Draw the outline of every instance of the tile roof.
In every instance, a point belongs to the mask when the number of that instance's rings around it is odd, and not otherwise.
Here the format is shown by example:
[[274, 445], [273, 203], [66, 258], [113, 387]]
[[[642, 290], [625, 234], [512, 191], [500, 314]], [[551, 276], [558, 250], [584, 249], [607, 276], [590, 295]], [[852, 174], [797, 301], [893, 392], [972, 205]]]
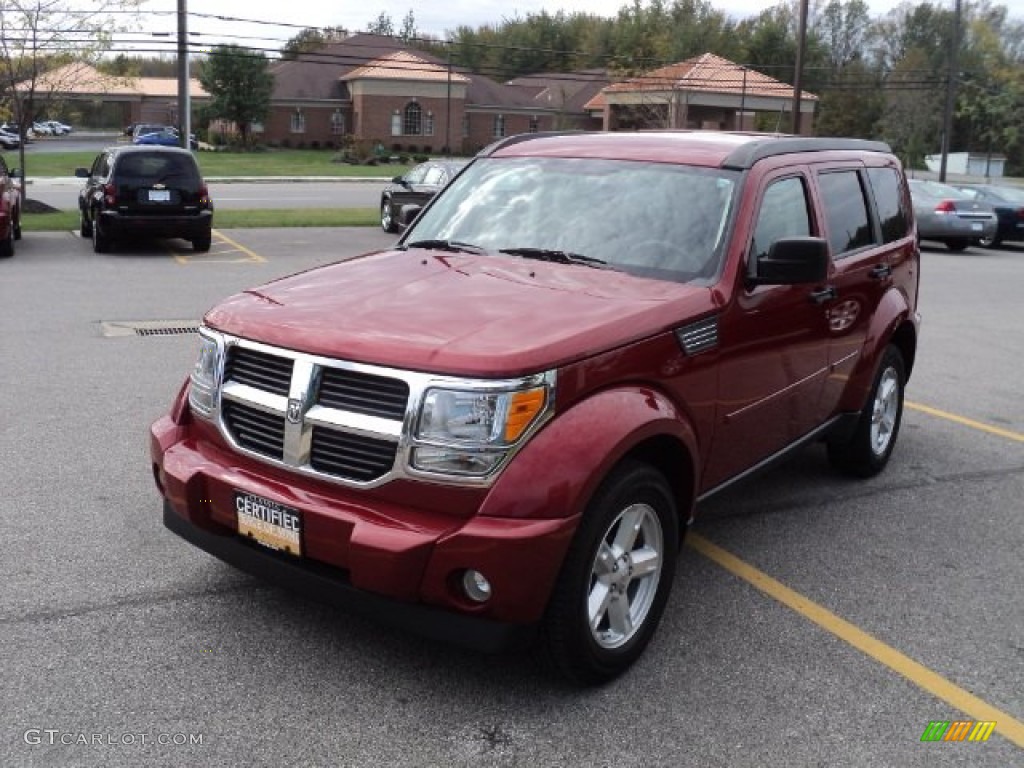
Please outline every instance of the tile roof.
[[[421, 56], [406, 50], [398, 50], [378, 58], [343, 75], [340, 79], [348, 81], [359, 79], [374, 79], [428, 82], [448, 82], [450, 72], [446, 66], [434, 63]], [[450, 75], [451, 81], [457, 83], [468, 83], [470, 79], [454, 71]]]
[[[604, 89], [604, 94], [646, 91], [684, 90], [694, 92], [733, 93], [744, 93], [749, 96], [761, 96], [791, 98], [794, 90], [792, 86], [749, 68], [709, 53], [647, 72], [611, 85]], [[802, 91], [802, 100], [817, 100], [817, 95]]]
[[[74, 62], [42, 74], [36, 80], [36, 92], [49, 91], [75, 95], [113, 95], [159, 97], [177, 97], [177, 78], [133, 77], [107, 75], [88, 64], [80, 62]], [[190, 79], [190, 95], [194, 98], [205, 98], [210, 96], [202, 87], [197, 79]], [[27, 83], [23, 82], [18, 85], [19, 90], [27, 89]]]

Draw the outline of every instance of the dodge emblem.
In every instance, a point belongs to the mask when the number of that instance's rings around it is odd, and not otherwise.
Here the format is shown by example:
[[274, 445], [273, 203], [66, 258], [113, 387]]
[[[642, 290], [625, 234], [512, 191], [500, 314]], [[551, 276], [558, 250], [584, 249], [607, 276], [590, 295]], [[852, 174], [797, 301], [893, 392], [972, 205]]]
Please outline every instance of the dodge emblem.
[[302, 405], [302, 400], [293, 398], [288, 400], [287, 413], [287, 419], [290, 423], [297, 424], [299, 423], [301, 417]]

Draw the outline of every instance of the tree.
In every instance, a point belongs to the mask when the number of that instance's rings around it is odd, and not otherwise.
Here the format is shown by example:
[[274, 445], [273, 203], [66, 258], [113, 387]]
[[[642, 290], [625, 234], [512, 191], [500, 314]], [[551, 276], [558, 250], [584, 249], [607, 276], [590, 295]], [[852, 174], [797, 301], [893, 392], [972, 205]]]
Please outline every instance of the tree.
[[[67, 65], [75, 63], [93, 63], [110, 48], [112, 33], [132, 25], [132, 11], [137, 10], [140, 0], [92, 0], [87, 6], [68, 0], [0, 0], [0, 89], [10, 101], [14, 119], [23, 137], [33, 121], [45, 116], [54, 106], [59, 94], [66, 93], [79, 77], [79, 71]], [[19, 151], [19, 164], [25, 173], [24, 141]], [[21, 195], [24, 199], [26, 186], [23, 182]], [[116, 19], [115, 12], [123, 12]]]
[[251, 123], [262, 121], [269, 111], [274, 81], [269, 69], [269, 61], [262, 51], [247, 49], [234, 44], [224, 44], [215, 47], [199, 72], [200, 85], [211, 95], [209, 110], [211, 116], [232, 122], [236, 125], [244, 145], [250, 144]]
[[342, 27], [326, 27], [324, 28], [306, 28], [288, 40], [282, 48], [282, 60], [295, 60], [299, 54], [319, 50], [328, 44], [345, 38], [349, 33]]
[[405, 17], [403, 18], [402, 25], [399, 35], [404, 42], [409, 43], [415, 40], [418, 36], [418, 32], [413, 10], [409, 9]]
[[394, 23], [390, 16], [386, 11], [382, 11], [375, 21], [369, 23], [366, 31], [369, 33], [384, 36], [395, 36]]

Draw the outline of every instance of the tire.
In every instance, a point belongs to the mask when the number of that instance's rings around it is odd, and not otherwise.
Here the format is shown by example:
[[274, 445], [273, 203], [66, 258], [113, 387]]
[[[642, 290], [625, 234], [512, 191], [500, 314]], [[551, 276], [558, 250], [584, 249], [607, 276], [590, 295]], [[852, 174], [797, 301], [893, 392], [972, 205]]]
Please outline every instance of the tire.
[[19, 242], [22, 238], [22, 224], [20, 212], [20, 207], [15, 216], [13, 227], [13, 239]]
[[[559, 674], [576, 684], [594, 685], [613, 679], [637, 660], [650, 641], [661, 618], [673, 582], [679, 538], [678, 518], [674, 497], [663, 475], [648, 465], [628, 461], [615, 469], [605, 480], [589, 504], [567, 554], [542, 623], [540, 637], [547, 660]], [[637, 573], [639, 561], [645, 562], [643, 572]]]
[[977, 244], [981, 247], [987, 249], [992, 249], [997, 248], [1003, 243], [1001, 238], [998, 234], [990, 238], [984, 237], [978, 239]]
[[389, 200], [383, 200], [381, 206], [381, 226], [384, 232], [391, 233], [398, 233], [398, 228], [395, 221]]
[[204, 253], [209, 251], [211, 246], [212, 238], [212, 233], [208, 231], [199, 237], [192, 240], [192, 243], [194, 251]]
[[94, 252], [100, 254], [110, 252], [112, 245], [111, 238], [102, 232], [98, 218], [92, 222], [91, 231]]
[[957, 253], [962, 252], [967, 249], [971, 242], [967, 239], [957, 238], [959, 239], [951, 239], [946, 241], [946, 245], [949, 250]]
[[80, 210], [80, 226], [79, 233], [82, 238], [92, 238], [92, 224], [88, 218], [84, 210]]
[[843, 442], [831, 440], [827, 443], [828, 458], [834, 468], [846, 474], [864, 478], [874, 476], [883, 470], [888, 463], [896, 442], [902, 418], [906, 378], [904, 361], [898, 349], [890, 344], [883, 354], [870, 395], [862, 411], [853, 435]]
[[14, 228], [13, 219], [9, 224], [6, 236], [0, 239], [0, 258], [11, 258], [14, 254]]

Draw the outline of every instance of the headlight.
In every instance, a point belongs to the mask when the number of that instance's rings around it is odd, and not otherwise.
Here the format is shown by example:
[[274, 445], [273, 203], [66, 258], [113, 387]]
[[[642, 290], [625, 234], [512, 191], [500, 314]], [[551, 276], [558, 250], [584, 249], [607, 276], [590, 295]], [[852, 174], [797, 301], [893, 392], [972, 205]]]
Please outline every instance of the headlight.
[[413, 467], [423, 471], [452, 474], [482, 476], [488, 474], [505, 456], [508, 450], [548, 409], [550, 397], [548, 380], [537, 386], [533, 379], [533, 386], [502, 391], [440, 388], [429, 388], [425, 393], [417, 421], [412, 462]]
[[197, 359], [190, 377], [191, 383], [189, 395], [190, 406], [197, 415], [210, 416], [216, 406], [222, 346], [218, 337], [206, 329], [201, 329], [199, 336], [200, 345]]

